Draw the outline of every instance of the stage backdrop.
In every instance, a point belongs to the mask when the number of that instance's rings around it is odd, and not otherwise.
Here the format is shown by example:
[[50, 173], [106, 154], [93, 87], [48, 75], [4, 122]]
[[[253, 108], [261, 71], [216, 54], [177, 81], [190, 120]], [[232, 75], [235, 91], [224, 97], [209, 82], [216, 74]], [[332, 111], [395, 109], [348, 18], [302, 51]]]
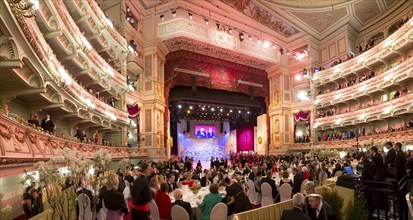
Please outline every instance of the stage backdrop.
[[237, 152], [244, 151], [254, 151], [254, 126], [244, 126], [242, 127], [238, 127], [236, 132], [237, 136], [237, 142], [236, 140], [237, 146]]

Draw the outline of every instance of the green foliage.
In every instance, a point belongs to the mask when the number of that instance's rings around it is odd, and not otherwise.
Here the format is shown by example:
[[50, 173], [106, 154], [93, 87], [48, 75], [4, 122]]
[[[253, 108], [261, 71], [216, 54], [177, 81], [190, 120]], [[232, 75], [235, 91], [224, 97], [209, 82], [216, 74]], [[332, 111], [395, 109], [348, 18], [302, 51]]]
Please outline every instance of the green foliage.
[[347, 208], [345, 218], [347, 220], [367, 220], [368, 218], [368, 212], [365, 207], [361, 198], [356, 198], [355, 201], [351, 200], [348, 205]]
[[340, 211], [343, 205], [344, 201], [338, 194], [338, 193], [336, 189], [331, 189], [333, 190], [326, 190], [321, 193], [323, 200], [325, 200], [333, 209], [336, 212], [337, 216], [341, 216], [341, 211]]

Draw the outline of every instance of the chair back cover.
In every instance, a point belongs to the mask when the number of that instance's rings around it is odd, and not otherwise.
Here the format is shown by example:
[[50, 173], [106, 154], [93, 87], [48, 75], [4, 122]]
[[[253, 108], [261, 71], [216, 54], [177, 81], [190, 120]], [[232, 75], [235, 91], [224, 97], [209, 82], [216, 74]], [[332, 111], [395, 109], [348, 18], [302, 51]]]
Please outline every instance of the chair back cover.
[[292, 189], [291, 185], [286, 183], [285, 183], [281, 185], [279, 189], [280, 196], [280, 200], [281, 202], [291, 199]]
[[216, 204], [211, 211], [210, 218], [212, 220], [227, 220], [227, 212], [228, 210], [227, 205], [221, 202], [217, 204]]
[[183, 207], [179, 205], [174, 205], [173, 207], [172, 205], [171, 214], [172, 220], [189, 220], [189, 215]]
[[160, 220], [159, 211], [158, 207], [155, 201], [152, 199], [149, 203], [150, 212], [150, 216], [152, 220]]
[[78, 219], [81, 220], [88, 220], [92, 219], [93, 214], [91, 210], [91, 203], [90, 199], [85, 193], [81, 193], [78, 197], [79, 214]]
[[274, 201], [272, 197], [272, 189], [270, 185], [266, 182], [265, 182], [261, 184], [262, 199], [261, 200], [261, 206], [265, 206], [270, 205], [274, 203]]

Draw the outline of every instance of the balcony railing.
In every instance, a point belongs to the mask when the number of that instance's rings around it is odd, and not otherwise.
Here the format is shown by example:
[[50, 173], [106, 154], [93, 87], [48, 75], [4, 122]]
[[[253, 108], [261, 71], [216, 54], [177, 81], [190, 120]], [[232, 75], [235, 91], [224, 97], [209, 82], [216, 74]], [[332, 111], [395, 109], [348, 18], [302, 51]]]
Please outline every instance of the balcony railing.
[[76, 100], [76, 102], [80, 102], [84, 105], [86, 109], [92, 109], [103, 116], [112, 120], [117, 120], [125, 124], [129, 124], [128, 113], [124, 111], [116, 109], [98, 99], [94, 96], [90, 94], [72, 79], [72, 78], [64, 69], [48, 44], [38, 26], [34, 20], [20, 17], [17, 17], [19, 23], [28, 41], [33, 48], [40, 61], [46, 68], [46, 73], [52, 80], [55, 83], [63, 89], [67, 91], [68, 94]]
[[[314, 74], [313, 79], [314, 86], [318, 87], [328, 82], [333, 81], [348, 74], [361, 70], [367, 66], [375, 63], [376, 62], [382, 62], [383, 58], [403, 47], [412, 47], [413, 39], [413, 35], [411, 31], [413, 27], [413, 18], [398, 30], [389, 37], [371, 49], [356, 57], [352, 59], [327, 70], [320, 71]], [[390, 42], [392, 40], [395, 42]]]
[[408, 78], [413, 78], [413, 71], [412, 67], [413, 63], [413, 57], [396, 66], [376, 76], [361, 83], [342, 89], [338, 90], [325, 94], [317, 96], [314, 104], [317, 106], [323, 106], [330, 105], [334, 103], [342, 102], [348, 100], [363, 96], [363, 95], [391, 86], [395, 82], [399, 82], [404, 80]]
[[407, 112], [413, 112], [413, 92], [408, 94], [387, 102], [381, 104], [366, 108], [351, 112], [336, 115], [323, 118], [319, 118], [315, 119], [315, 126], [323, 128], [327, 126], [333, 127], [337, 126], [339, 127], [352, 124], [363, 123], [367, 121], [381, 119], [401, 114], [405, 114]]
[[142, 149], [121, 147], [110, 147], [83, 143], [57, 137], [37, 130], [29, 126], [25, 120], [26, 119], [18, 119], [9, 117], [2, 113], [0, 116], [0, 139], [2, 144], [0, 146], [0, 159], [2, 162], [0, 167], [15, 164], [31, 163], [41, 160], [47, 160], [53, 157], [61, 155], [60, 151], [64, 148], [68, 148], [78, 150], [87, 158], [91, 158], [95, 152], [102, 149], [106, 149], [110, 154], [112, 158], [117, 159], [133, 157], [147, 157], [148, 153], [146, 149]]

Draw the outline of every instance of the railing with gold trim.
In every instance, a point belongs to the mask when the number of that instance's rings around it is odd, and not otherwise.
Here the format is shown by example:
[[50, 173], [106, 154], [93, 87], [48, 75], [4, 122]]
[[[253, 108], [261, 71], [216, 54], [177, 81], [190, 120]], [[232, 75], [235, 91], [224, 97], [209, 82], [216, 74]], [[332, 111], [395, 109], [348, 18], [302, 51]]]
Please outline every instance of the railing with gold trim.
[[0, 167], [5, 165], [35, 162], [41, 160], [46, 160], [52, 157], [61, 155], [60, 151], [64, 148], [68, 148], [78, 150], [87, 158], [92, 158], [95, 152], [101, 149], [106, 149], [110, 154], [112, 158], [117, 159], [133, 157], [145, 157], [149, 155], [146, 149], [119, 147], [111, 147], [92, 144], [88, 144], [61, 138], [48, 134], [32, 127], [27, 122], [23, 122], [28, 125], [25, 125], [14, 118], [9, 117], [3, 114], [0, 114], [0, 159], [1, 163]]
[[16, 17], [23, 32], [28, 41], [41, 62], [45, 67], [46, 72], [53, 82], [63, 89], [78, 102], [80, 102], [86, 106], [86, 108], [92, 109], [104, 117], [119, 121], [126, 124], [129, 124], [128, 114], [127, 112], [114, 108], [98, 99], [83, 88], [70, 77], [58, 60], [50, 47], [46, 41], [36, 22], [32, 19], [28, 19], [17, 15]]
[[389, 86], [395, 82], [402, 81], [407, 78], [413, 78], [413, 68], [412, 70], [413, 62], [413, 57], [394, 67], [374, 77], [363, 82], [349, 87], [324, 94], [317, 96], [314, 104], [317, 106], [323, 106], [330, 105], [334, 103], [340, 102], [356, 98], [365, 95], [367, 91], [368, 93], [376, 91]]
[[[371, 49], [356, 57], [350, 60], [338, 65], [328, 69], [320, 71], [314, 74], [313, 79], [313, 83], [315, 87], [320, 86], [327, 82], [333, 81], [339, 77], [342, 77], [353, 72], [356, 72], [364, 68], [367, 68], [366, 65], [371, 65], [377, 62], [382, 62], [382, 58], [386, 56], [390, 53], [397, 50], [402, 47], [413, 43], [413, 34], [411, 30], [413, 25], [413, 18], [406, 22], [403, 26], [390, 36]], [[394, 42], [390, 43], [393, 38]]]
[[413, 93], [409, 93], [396, 99], [373, 106], [350, 112], [316, 119], [315, 120], [314, 126], [322, 128], [326, 126], [341, 126], [345, 123], [355, 124], [360, 123], [364, 123], [370, 119], [380, 119], [385, 118], [390, 116], [404, 114], [408, 112], [413, 112]]

